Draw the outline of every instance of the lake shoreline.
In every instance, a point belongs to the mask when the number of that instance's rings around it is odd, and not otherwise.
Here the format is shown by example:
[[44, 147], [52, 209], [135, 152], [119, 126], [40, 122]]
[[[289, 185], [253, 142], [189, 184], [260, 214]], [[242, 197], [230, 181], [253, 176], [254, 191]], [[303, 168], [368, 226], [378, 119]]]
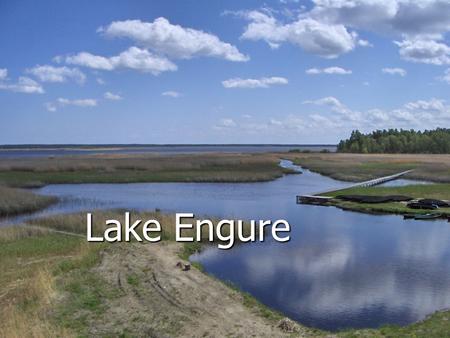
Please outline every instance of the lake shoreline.
[[[441, 328], [446, 328], [446, 323], [445, 319], [448, 314], [448, 311], [441, 312], [437, 311], [434, 315], [424, 321], [419, 321], [413, 324], [408, 325], [401, 327], [384, 327], [380, 330], [372, 329], [367, 329], [359, 330], [351, 329], [344, 331], [338, 331], [334, 333], [334, 335], [341, 336], [350, 336], [362, 334], [376, 337], [380, 336], [381, 332], [388, 332], [392, 334], [397, 336], [408, 335], [415, 332], [414, 330], [428, 330], [430, 325], [431, 325], [434, 331], [437, 327], [440, 331], [437, 332], [447, 332]], [[276, 311], [266, 310], [262, 312], [264, 316], [271, 316], [271, 313], [276, 313]], [[247, 296], [242, 296], [248, 301], [254, 297]], [[130, 280], [131, 284], [135, 283], [135, 278], [132, 276]], [[321, 335], [325, 335], [330, 334], [322, 331]], [[279, 157], [277, 157], [276, 160], [278, 164]], [[67, 216], [61, 216], [64, 218]], [[128, 280], [125, 281], [128, 283]]]

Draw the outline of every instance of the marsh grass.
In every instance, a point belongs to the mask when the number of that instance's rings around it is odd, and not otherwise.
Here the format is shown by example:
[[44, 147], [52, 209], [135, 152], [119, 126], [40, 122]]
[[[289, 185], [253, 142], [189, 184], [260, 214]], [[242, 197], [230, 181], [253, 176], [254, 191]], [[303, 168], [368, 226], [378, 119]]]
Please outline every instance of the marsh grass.
[[446, 183], [450, 183], [450, 155], [416, 154], [355, 154], [333, 153], [324, 154], [320, 153], [311, 153], [309, 154], [288, 154], [284, 157], [290, 159], [296, 164], [300, 165], [313, 171], [337, 179], [347, 181], [363, 181], [392, 174], [411, 169], [415, 170], [404, 177], [406, 178]]
[[38, 210], [43, 209], [56, 202], [57, 198], [49, 196], [44, 196], [38, 195], [26, 190], [9, 188], [9, 187], [0, 186], [0, 216], [7, 216], [19, 214], [24, 213], [30, 213]]
[[255, 182], [272, 180], [293, 171], [279, 167], [279, 157], [269, 154], [211, 154], [199, 154], [162, 156], [152, 155], [109, 155], [71, 156], [55, 158], [9, 159], [0, 162], [0, 182], [10, 186], [25, 187], [64, 183], [123, 183], [146, 182]]

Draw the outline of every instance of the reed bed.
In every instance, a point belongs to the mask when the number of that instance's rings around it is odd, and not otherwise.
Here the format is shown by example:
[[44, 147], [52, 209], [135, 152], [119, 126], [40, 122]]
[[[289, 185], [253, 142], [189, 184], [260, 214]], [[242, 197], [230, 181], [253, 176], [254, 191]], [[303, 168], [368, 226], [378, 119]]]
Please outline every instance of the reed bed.
[[288, 154], [284, 157], [291, 159], [295, 163], [311, 170], [336, 179], [347, 181], [360, 181], [367, 180], [396, 173], [411, 169], [415, 170], [404, 177], [406, 178], [445, 183], [450, 183], [450, 155], [426, 154], [362, 154], [330, 153], [326, 154], [318, 153], [310, 153], [308, 154]]
[[112, 155], [68, 156], [55, 158], [9, 159], [0, 162], [0, 183], [11, 186], [22, 187], [33, 187], [56, 183], [121, 183], [144, 182], [255, 182], [272, 180], [292, 171], [278, 167], [279, 160], [277, 156], [266, 154], [208, 154], [176, 155], [166, 156], [132, 154], [134, 155]]
[[26, 190], [10, 188], [8, 187], [0, 186], [0, 216], [7, 216], [19, 214], [24, 213], [28, 213], [36, 211], [47, 207], [57, 201], [56, 197], [38, 195]]

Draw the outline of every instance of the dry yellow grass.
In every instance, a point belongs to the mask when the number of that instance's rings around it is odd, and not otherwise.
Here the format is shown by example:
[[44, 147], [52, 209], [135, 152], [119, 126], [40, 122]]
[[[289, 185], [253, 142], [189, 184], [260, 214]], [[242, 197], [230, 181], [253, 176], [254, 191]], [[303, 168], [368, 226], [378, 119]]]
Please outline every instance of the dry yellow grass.
[[410, 169], [414, 169], [414, 171], [406, 176], [407, 178], [432, 181], [445, 183], [450, 181], [450, 155], [426, 154], [362, 154], [330, 153], [326, 154], [318, 153], [311, 153], [307, 154], [289, 154], [284, 157], [294, 160], [294, 162], [314, 171], [337, 179], [349, 181], [359, 181], [387, 175]]
[[289, 171], [278, 166], [279, 160], [277, 156], [270, 154], [210, 154], [156, 155], [141, 155], [137, 154], [127, 155], [98, 155], [70, 156], [57, 158], [11, 159], [5, 160], [0, 163], [0, 183], [12, 186], [37, 186], [54, 183], [119, 183], [142, 182], [250, 182], [271, 180], [281, 176]]
[[0, 186], [0, 216], [5, 216], [18, 214], [23, 213], [33, 212], [44, 208], [57, 201], [55, 197], [37, 195], [31, 192], [26, 190], [9, 188], [9, 187]]
[[50, 229], [33, 226], [0, 227], [0, 337], [34, 337], [38, 338], [51, 337], [72, 337], [71, 332], [55, 323], [51, 318], [52, 307], [58, 296], [55, 281], [55, 277], [52, 271], [59, 263], [67, 259], [75, 259], [87, 254], [86, 245], [81, 239], [52, 233]]

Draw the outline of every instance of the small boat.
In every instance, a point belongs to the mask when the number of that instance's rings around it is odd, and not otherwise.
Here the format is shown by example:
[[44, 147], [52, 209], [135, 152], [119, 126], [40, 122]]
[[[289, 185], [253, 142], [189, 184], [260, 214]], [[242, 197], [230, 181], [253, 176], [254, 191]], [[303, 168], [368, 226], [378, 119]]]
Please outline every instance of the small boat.
[[415, 216], [414, 219], [417, 220], [428, 220], [437, 219], [442, 217], [442, 214], [440, 213], [430, 213], [426, 214], [420, 214]]
[[404, 214], [403, 217], [405, 219], [413, 219], [418, 215], [416, 214]]

